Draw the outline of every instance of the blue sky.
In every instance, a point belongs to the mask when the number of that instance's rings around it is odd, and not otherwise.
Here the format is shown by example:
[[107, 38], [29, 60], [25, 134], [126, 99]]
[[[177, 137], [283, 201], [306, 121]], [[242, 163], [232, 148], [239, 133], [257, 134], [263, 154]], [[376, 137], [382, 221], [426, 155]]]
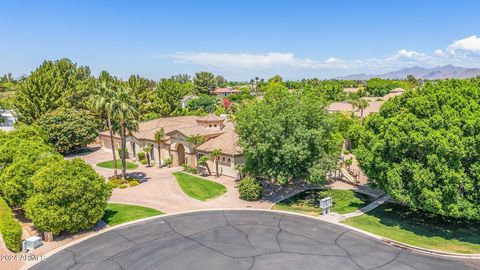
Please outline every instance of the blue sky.
[[229, 80], [248, 80], [256, 76], [267, 77], [277, 74], [290, 79], [309, 77], [327, 78], [356, 73], [379, 73], [416, 65], [428, 67], [449, 64], [480, 68], [480, 1], [339, 1], [266, 1], [226, 1], [80, 1], [21, 1], [0, 0], [2, 29], [0, 44], [0, 73], [12, 72], [16, 76], [29, 73], [45, 59], [69, 58], [81, 65], [89, 65], [95, 75], [104, 70], [123, 78], [135, 73], [153, 79], [158, 79], [179, 73], [192, 73], [205, 70], [224, 75]]

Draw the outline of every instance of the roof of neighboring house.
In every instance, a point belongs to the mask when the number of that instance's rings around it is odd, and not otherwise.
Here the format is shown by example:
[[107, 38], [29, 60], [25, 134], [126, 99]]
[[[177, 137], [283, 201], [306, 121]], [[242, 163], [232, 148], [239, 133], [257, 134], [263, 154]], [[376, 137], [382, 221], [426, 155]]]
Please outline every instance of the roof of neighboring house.
[[213, 114], [209, 114], [208, 116], [201, 117], [196, 120], [198, 122], [224, 122], [225, 120], [224, 118], [217, 116]]
[[229, 131], [217, 137], [211, 139], [201, 145], [197, 147], [197, 150], [204, 152], [211, 152], [215, 149], [220, 149], [222, 153], [228, 154], [232, 156], [242, 154], [242, 150], [238, 145], [238, 138], [237, 134], [233, 131]]
[[392, 90], [389, 93], [384, 96], [383, 97], [384, 100], [387, 100], [393, 97], [395, 97], [403, 94], [406, 91], [402, 88], [396, 88]]
[[236, 89], [226, 88], [218, 88], [213, 91], [214, 94], [229, 93], [240, 93], [241, 91]]

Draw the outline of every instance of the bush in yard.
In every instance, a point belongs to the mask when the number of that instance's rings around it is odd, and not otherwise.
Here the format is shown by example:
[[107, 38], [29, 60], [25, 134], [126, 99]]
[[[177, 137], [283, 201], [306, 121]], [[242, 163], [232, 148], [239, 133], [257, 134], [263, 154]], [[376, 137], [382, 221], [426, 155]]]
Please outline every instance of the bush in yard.
[[32, 178], [33, 186], [33, 195], [29, 198], [24, 207], [27, 218], [31, 219], [36, 227], [43, 231], [50, 231], [54, 234], [58, 234], [63, 231], [71, 233], [90, 228], [98, 221], [102, 218], [109, 198], [111, 194], [111, 187], [105, 183], [105, 179], [101, 176], [89, 165], [79, 159], [61, 160], [50, 164], [37, 171]]
[[145, 159], [143, 159], [142, 161], [141, 159], [141, 164], [144, 165], [145, 165], [149, 162]]
[[250, 201], [254, 201], [259, 200], [262, 195], [263, 189], [263, 188], [259, 181], [251, 177], [245, 177], [240, 181], [239, 188], [240, 198], [244, 200]]
[[14, 218], [11, 210], [5, 201], [0, 196], [0, 232], [4, 240], [6, 247], [15, 252], [21, 251], [21, 245], [22, 227]]
[[141, 183], [137, 180], [131, 180], [133, 181], [129, 181], [128, 183], [130, 187], [137, 186]]
[[141, 161], [146, 160], [146, 153], [144, 152], [139, 152], [137, 155], [138, 160]]

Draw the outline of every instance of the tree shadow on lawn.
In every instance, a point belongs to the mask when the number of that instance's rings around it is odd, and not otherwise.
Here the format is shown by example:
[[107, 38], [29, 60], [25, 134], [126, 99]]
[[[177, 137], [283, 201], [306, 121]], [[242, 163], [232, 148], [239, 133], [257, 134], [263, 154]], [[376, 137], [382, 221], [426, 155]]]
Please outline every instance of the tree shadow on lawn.
[[475, 221], [464, 219], [460, 219], [448, 218], [428, 213], [420, 210], [414, 211], [405, 206], [389, 203], [385, 203], [385, 204], [369, 212], [368, 215], [378, 218], [381, 224], [389, 227], [393, 227], [397, 226], [403, 230], [411, 232], [418, 236], [429, 237], [440, 237], [449, 240], [456, 240], [476, 244], [480, 244], [480, 221]]
[[118, 211], [110, 209], [106, 209], [104, 215], [101, 220], [105, 222], [107, 224], [109, 224], [114, 216], [119, 213], [118, 212]]

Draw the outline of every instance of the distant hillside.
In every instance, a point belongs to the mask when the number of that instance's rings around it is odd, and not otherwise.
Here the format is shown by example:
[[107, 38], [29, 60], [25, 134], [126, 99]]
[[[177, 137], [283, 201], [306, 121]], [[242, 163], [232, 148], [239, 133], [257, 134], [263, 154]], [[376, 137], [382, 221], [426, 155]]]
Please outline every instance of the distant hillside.
[[342, 77], [339, 79], [352, 80], [367, 80], [371, 78], [396, 79], [405, 79], [408, 75], [412, 75], [419, 79], [428, 79], [432, 80], [434, 79], [457, 78], [468, 78], [473, 77], [480, 76], [480, 68], [469, 68], [461, 67], [450, 65], [445, 66], [432, 68], [425, 68], [416, 66], [386, 73], [382, 74], [354, 74]]

